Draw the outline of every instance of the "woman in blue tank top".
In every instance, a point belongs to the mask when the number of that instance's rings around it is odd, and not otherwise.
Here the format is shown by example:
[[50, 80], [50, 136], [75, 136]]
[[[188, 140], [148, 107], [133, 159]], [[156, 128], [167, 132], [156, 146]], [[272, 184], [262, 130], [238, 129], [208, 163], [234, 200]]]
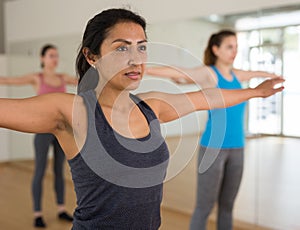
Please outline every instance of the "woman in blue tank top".
[[[190, 230], [202, 230], [206, 229], [207, 219], [216, 201], [218, 205], [217, 223], [218, 229], [228, 230], [232, 229], [232, 212], [235, 198], [237, 194], [241, 180], [243, 168], [243, 157], [245, 137], [244, 132], [244, 120], [245, 102], [223, 109], [214, 109], [208, 111], [208, 120], [200, 141], [198, 177], [197, 186], [197, 200], [196, 207], [191, 221]], [[223, 30], [212, 35], [209, 39], [204, 55], [204, 66], [198, 66], [194, 68], [183, 68], [153, 67], [147, 69], [147, 74], [170, 78], [179, 83], [197, 84], [202, 88], [208, 88], [212, 87], [224, 89], [241, 89], [241, 82], [248, 81], [252, 78], [256, 77], [273, 78], [279, 78], [274, 74], [261, 71], [244, 71], [233, 68], [233, 63], [237, 53], [237, 40], [235, 32], [227, 30]]]
[[84, 33], [80, 50], [77, 59], [77, 71], [79, 75], [79, 95], [75, 95], [62, 93], [43, 95], [26, 99], [0, 99], [0, 127], [26, 132], [46, 133], [53, 133], [59, 141], [66, 155], [71, 169], [77, 200], [77, 207], [74, 213], [73, 230], [80, 230], [84, 229], [97, 230], [116, 229], [157, 230], [160, 225], [160, 207], [162, 196], [162, 188], [168, 163], [168, 150], [165, 142], [160, 132], [160, 123], [171, 121], [198, 110], [206, 110], [210, 108], [209, 103], [214, 102], [214, 108], [222, 108], [237, 104], [254, 97], [266, 97], [283, 90], [283, 87], [274, 90], [274, 85], [284, 81], [280, 79], [266, 81], [254, 89], [220, 90], [225, 103], [214, 101], [218, 89], [210, 89], [182, 94], [170, 94], [158, 92], [143, 93], [135, 96], [129, 92], [138, 88], [143, 76], [147, 54], [146, 24], [143, 18], [129, 10], [121, 9], [108, 9], [98, 14], [88, 22]]

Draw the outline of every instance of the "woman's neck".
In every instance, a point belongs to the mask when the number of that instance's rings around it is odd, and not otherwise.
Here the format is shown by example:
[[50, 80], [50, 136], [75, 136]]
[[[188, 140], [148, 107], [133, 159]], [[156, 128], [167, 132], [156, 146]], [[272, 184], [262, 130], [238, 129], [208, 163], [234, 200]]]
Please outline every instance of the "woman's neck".
[[229, 81], [232, 81], [233, 80], [232, 71], [232, 65], [222, 64], [224, 63], [217, 62], [215, 65], [219, 72], [221, 73], [222, 77]]
[[42, 71], [44, 75], [51, 75], [49, 76], [53, 75], [57, 74], [55, 73], [55, 69], [53, 68], [48, 68], [44, 67]]
[[98, 101], [101, 106], [112, 108], [122, 111], [126, 112], [131, 110], [135, 104], [130, 97], [130, 95], [129, 91], [125, 90], [121, 91], [113, 89], [107, 86], [102, 89], [100, 95], [99, 93]]
[[232, 65], [225, 64], [218, 62], [217, 61], [215, 65], [219, 71], [224, 74], [230, 74], [232, 70]]

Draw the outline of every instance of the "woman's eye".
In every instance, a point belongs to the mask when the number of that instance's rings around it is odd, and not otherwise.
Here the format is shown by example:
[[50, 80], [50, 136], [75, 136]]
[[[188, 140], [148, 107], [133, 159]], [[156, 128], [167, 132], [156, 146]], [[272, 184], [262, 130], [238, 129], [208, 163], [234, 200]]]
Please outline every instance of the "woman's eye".
[[147, 46], [146, 45], [142, 45], [137, 48], [141, 51], [146, 51], [147, 50]]
[[129, 49], [125, 46], [121, 46], [116, 49], [118, 51], [127, 51]]

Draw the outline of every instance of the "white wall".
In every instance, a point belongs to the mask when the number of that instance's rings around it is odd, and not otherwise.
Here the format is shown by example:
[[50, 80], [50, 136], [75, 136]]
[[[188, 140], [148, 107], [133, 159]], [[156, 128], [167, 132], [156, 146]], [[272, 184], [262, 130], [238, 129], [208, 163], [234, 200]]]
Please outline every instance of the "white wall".
[[[6, 161], [10, 160], [9, 141], [9, 131], [5, 129], [0, 128], [0, 162], [2, 161]], [[0, 76], [5, 76], [7, 73], [7, 60], [5, 56], [4, 55], [0, 55]], [[9, 96], [8, 95], [8, 90], [6, 86], [0, 86], [0, 98]]]
[[82, 33], [84, 27], [88, 19], [105, 8], [112, 7], [120, 7], [130, 5], [132, 9], [138, 12], [146, 18], [149, 23], [154, 23], [166, 21], [190, 19], [205, 16], [212, 14], [224, 14], [241, 12], [245, 11], [258, 10], [262, 8], [273, 7], [300, 3], [300, 0], [254, 0], [250, 1], [230, 0], [223, 1], [217, 0], [203, 1], [205, 0], [187, 0], [183, 1], [165, 0], [154, 0], [150, 1], [142, 0], [87, 0], [89, 1], [75, 0], [19, 0], [5, 3], [5, 8], [6, 40], [22, 40], [67, 34]]
[[[24, 57], [24, 58], [28, 57], [30, 59], [34, 60], [32, 64], [26, 70], [31, 72], [34, 71], [40, 71], [40, 65], [39, 56], [41, 47], [47, 43], [53, 44], [58, 48], [59, 54], [59, 60], [60, 58], [59, 65], [57, 71], [60, 72], [64, 72], [75, 76], [75, 60], [77, 53], [78, 48], [81, 40], [81, 34], [77, 33], [78, 34], [74, 34], [55, 36], [42, 38], [38, 38], [18, 41], [7, 41], [7, 52], [10, 57]], [[18, 69], [17, 64], [18, 59], [14, 61], [10, 58], [10, 62], [13, 62], [14, 68]], [[19, 70], [19, 74], [23, 74], [25, 70]], [[16, 69], [12, 71], [17, 71]]]
[[[33, 135], [31, 134], [23, 133], [9, 130], [9, 140], [10, 158], [11, 160], [33, 158]], [[19, 76], [28, 73], [35, 72], [38, 67], [38, 59], [30, 57], [25, 56], [21, 56], [7, 55], [7, 68], [8, 76]], [[8, 98], [21, 98], [34, 96], [35, 92], [31, 86], [8, 86]]]

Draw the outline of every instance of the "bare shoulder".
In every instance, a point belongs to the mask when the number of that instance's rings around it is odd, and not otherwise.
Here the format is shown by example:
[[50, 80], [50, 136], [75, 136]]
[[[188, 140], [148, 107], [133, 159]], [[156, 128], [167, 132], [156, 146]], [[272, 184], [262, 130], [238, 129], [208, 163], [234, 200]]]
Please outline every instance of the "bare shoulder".
[[40, 106], [50, 107], [55, 108], [55, 107], [59, 109], [59, 111], [63, 112], [64, 114], [68, 112], [66, 111], [72, 111], [72, 109], [76, 95], [75, 94], [67, 93], [51, 93], [47, 94], [43, 94], [35, 97], [33, 97], [37, 99]]
[[254, 75], [253, 73], [255, 72], [251, 71], [250, 71], [238, 69], [233, 68], [235, 69], [232, 69], [233, 72], [239, 81], [243, 82], [244, 81], [249, 81]]
[[41, 97], [46, 98], [51, 101], [55, 101], [59, 104], [63, 102], [69, 102], [69, 103], [73, 101], [74, 101], [74, 100], [77, 96], [77, 95], [70, 93], [47, 93], [49, 94], [44, 94], [37, 97]]
[[148, 92], [140, 93], [136, 95], [138, 97], [144, 101], [148, 101], [155, 100], [159, 99], [162, 95], [163, 94], [164, 94], [163, 92], [155, 91], [150, 91]]
[[249, 71], [245, 71], [240, 69], [233, 68], [232, 70], [234, 74], [238, 75], [242, 73], [246, 73]]
[[56, 93], [53, 95], [55, 95], [58, 97], [54, 100], [59, 100], [59, 103], [61, 103], [62, 110], [68, 110], [68, 111], [73, 113], [75, 111], [73, 111], [75, 106], [84, 107], [84, 103], [83, 98], [75, 94], [69, 93]]
[[[46, 105], [46, 106], [50, 104], [51, 104], [58, 109], [56, 110], [59, 114], [58, 118], [59, 117], [61, 117], [63, 129], [60, 130], [67, 130], [71, 133], [73, 133], [74, 118], [74, 114], [79, 114], [78, 111], [83, 111], [84, 105], [82, 98], [74, 94], [68, 93], [49, 93], [51, 94], [47, 94], [41, 95], [41, 97], [45, 97]], [[81, 116], [76, 116], [79, 117]]]
[[179, 95], [184, 95], [186, 94], [178, 93], [180, 94], [169, 93], [157, 91], [152, 91], [148, 92], [137, 94], [138, 97], [149, 105], [152, 109], [156, 111], [160, 110], [161, 105], [164, 104], [172, 104], [173, 100], [177, 100], [175, 99], [181, 96]]
[[28, 81], [34, 84], [35, 84], [39, 83], [40, 79], [40, 73], [36, 72], [32, 73], [30, 73], [25, 75], [25, 76], [22, 77], [26, 79], [28, 80]]
[[61, 73], [59, 74], [67, 84], [76, 85], [78, 84], [78, 78], [74, 76], [72, 76], [68, 74], [64, 73]]
[[209, 72], [213, 71], [212, 67], [210, 66], [204, 65], [200, 65], [198, 66], [194, 66], [196, 67], [192, 68], [194, 71], [200, 73], [198, 72], [203, 72], [201, 73], [205, 72]]
[[153, 109], [155, 109], [158, 105], [159, 107], [159, 102], [162, 98], [164, 93], [156, 91], [150, 91], [148, 92], [140, 93], [136, 95], [138, 97], [146, 103]]
[[58, 73], [56, 74], [64, 78], [68, 78], [71, 77], [69, 74], [65, 73]]
[[199, 87], [202, 88], [208, 88], [215, 87], [215, 86], [217, 82], [217, 77], [214, 71], [211, 66], [204, 65], [202, 66], [198, 66], [194, 68], [194, 72], [195, 80]]

